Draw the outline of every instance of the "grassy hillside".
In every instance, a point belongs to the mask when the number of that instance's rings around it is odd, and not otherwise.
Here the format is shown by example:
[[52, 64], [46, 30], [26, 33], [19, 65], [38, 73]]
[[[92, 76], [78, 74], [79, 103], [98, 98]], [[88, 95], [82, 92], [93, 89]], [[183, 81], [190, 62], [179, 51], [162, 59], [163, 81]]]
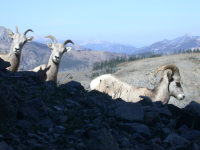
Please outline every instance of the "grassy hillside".
[[[119, 71], [113, 74], [123, 81], [136, 86], [141, 86], [151, 88], [153, 88], [158, 81], [160, 79], [154, 79], [153, 74], [154, 71], [158, 66], [168, 64], [174, 64], [178, 66], [180, 70], [182, 81], [181, 81], [186, 97], [183, 101], [179, 101], [173, 98], [170, 99], [170, 103], [172, 103], [181, 107], [185, 106], [186, 104], [192, 100], [194, 100], [198, 102], [200, 102], [200, 91], [199, 87], [200, 83], [200, 54], [198, 53], [189, 54], [183, 54], [166, 56], [151, 58], [144, 59], [128, 62], [122, 63], [117, 66], [117, 70]], [[86, 71], [72, 72], [63, 72], [59, 74], [59, 78], [60, 82], [65, 82], [71, 80], [71, 79], [79, 81], [85, 86], [85, 88], [89, 89], [89, 84], [91, 80], [91, 76], [93, 72], [90, 70], [84, 70]]]

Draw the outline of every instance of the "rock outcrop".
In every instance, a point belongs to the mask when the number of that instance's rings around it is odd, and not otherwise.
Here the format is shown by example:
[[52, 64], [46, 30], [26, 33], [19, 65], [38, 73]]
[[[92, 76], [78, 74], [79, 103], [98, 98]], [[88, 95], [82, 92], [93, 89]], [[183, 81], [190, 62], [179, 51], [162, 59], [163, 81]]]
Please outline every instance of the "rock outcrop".
[[125, 150], [134, 149], [138, 150], [142, 149], [146, 150], [157, 149], [192, 149], [196, 150], [200, 149], [200, 123], [199, 104], [193, 102], [186, 107], [181, 109], [171, 104], [165, 106], [160, 102], [153, 103], [147, 98], [137, 103], [128, 103], [120, 99], [113, 100], [107, 95], [94, 91], [86, 91], [79, 82], [73, 81], [66, 84], [58, 86], [52, 82], [40, 82], [36, 74], [32, 72], [22, 72], [12, 73], [1, 68], [0, 73], [0, 149], [3, 150], [89, 150]]

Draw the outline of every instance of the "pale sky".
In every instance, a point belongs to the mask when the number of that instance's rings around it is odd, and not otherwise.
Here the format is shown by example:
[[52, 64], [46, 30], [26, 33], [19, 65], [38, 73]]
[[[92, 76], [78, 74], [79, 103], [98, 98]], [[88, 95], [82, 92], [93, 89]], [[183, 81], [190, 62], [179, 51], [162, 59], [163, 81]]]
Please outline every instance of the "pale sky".
[[200, 14], [199, 10], [200, 2], [199, 0], [55, 0], [57, 1], [49, 0], [19, 0], [15, 1], [7, 0], [1, 0], [0, 15], [0, 25], [10, 29], [15, 30], [15, 25], [18, 25], [20, 31], [23, 32], [27, 29], [30, 28], [34, 30], [34, 36], [38, 37], [42, 37], [50, 34], [54, 35], [57, 39], [68, 39], [85, 41], [92, 40], [98, 40], [128, 44], [138, 47], [145, 46], [157, 41], [165, 39], [172, 39], [185, 34], [194, 35], [200, 35]]

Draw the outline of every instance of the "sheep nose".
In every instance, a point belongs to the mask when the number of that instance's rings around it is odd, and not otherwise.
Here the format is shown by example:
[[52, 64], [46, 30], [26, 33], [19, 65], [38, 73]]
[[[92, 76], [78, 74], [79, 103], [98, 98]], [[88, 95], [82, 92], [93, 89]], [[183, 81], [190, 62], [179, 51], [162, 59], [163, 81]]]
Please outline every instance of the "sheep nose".
[[179, 94], [178, 97], [179, 100], [183, 100], [185, 97], [185, 95], [181, 94]]
[[15, 53], [19, 53], [20, 49], [19, 51], [19, 48], [15, 48]]
[[57, 59], [61, 58], [59, 56], [55, 56], [56, 60]]

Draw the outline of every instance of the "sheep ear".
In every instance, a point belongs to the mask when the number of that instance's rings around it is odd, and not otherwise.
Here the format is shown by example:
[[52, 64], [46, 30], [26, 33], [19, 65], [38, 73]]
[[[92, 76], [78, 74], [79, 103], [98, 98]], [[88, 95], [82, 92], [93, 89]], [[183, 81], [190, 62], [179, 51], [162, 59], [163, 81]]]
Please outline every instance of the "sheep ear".
[[64, 52], [68, 52], [71, 51], [72, 48], [70, 47], [66, 47], [64, 51]]
[[34, 38], [32, 35], [31, 37], [27, 37], [27, 40], [28, 42], [33, 40]]
[[14, 33], [9, 29], [7, 29], [8, 34], [12, 39], [14, 35]]
[[52, 44], [51, 43], [47, 41], [46, 43], [49, 48], [52, 49]]

